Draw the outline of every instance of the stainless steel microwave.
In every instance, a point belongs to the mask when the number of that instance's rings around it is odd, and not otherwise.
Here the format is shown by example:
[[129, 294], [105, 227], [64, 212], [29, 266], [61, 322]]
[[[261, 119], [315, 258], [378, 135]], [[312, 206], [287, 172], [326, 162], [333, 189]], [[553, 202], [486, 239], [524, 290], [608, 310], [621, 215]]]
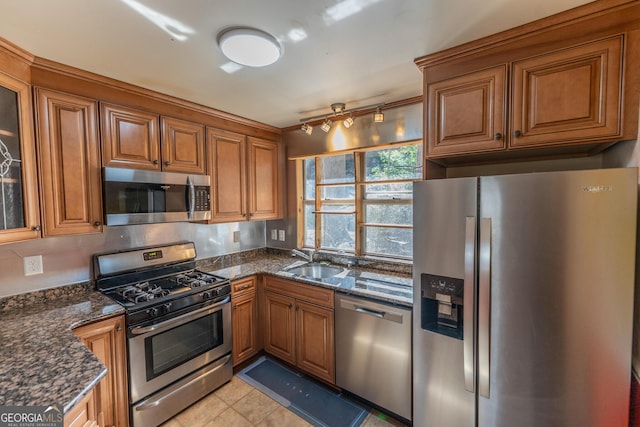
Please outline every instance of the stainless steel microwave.
[[210, 177], [205, 175], [197, 175], [121, 168], [103, 167], [103, 204], [105, 212], [105, 225], [118, 225], [207, 220], [211, 218], [210, 203]]

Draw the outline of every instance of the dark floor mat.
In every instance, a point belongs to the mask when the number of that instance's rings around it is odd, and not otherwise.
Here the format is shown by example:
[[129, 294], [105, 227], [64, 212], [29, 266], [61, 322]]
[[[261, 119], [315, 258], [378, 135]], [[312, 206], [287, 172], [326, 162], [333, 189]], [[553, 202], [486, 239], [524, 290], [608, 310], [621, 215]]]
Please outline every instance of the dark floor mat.
[[299, 375], [267, 358], [261, 358], [253, 364], [241, 371], [238, 376], [274, 399], [315, 426], [332, 427], [355, 427], [360, 425], [367, 415], [367, 411], [351, 400], [307, 377]]

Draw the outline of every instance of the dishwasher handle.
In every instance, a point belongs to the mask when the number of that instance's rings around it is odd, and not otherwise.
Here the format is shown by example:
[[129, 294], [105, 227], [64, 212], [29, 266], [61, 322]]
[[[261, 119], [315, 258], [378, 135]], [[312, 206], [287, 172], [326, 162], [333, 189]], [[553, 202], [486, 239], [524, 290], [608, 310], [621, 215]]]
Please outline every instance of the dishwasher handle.
[[375, 317], [381, 319], [390, 321], [401, 324], [403, 323], [403, 314], [389, 310], [380, 310], [378, 306], [374, 307], [344, 299], [340, 299], [339, 308], [357, 312], [363, 314]]

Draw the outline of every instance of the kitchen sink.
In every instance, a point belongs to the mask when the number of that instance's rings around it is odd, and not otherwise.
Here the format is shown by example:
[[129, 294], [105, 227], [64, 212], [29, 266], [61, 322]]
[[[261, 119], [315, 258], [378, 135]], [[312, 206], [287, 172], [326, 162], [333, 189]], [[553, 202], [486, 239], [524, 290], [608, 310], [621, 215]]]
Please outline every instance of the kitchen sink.
[[316, 279], [329, 278], [334, 276], [342, 272], [343, 268], [321, 264], [311, 263], [285, 270], [289, 273], [300, 276], [310, 278]]

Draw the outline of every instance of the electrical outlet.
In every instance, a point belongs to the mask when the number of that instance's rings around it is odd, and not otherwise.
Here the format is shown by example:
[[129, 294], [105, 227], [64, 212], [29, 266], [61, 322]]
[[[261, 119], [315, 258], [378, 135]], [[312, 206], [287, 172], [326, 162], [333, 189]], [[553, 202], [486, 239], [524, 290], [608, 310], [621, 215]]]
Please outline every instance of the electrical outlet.
[[43, 274], [43, 264], [41, 254], [36, 256], [29, 256], [23, 258], [24, 268], [24, 275], [27, 276], [34, 275]]
[[277, 240], [278, 238], [278, 230], [276, 229], [272, 229], [271, 232], [271, 240]]
[[281, 241], [285, 241], [285, 230], [278, 230], [278, 240]]
[[235, 243], [240, 242], [240, 231], [234, 231], [233, 234], [233, 242]]

